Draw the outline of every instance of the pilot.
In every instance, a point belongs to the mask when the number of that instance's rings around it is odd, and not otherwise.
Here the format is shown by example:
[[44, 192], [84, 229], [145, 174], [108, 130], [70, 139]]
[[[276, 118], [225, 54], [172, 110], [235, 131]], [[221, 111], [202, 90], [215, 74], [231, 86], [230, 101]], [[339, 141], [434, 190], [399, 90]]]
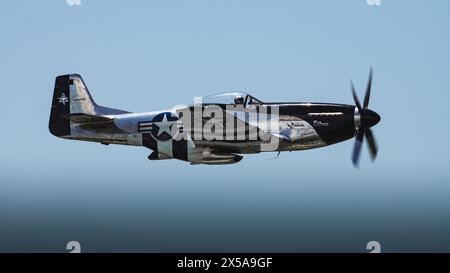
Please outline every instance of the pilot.
[[235, 105], [244, 104], [244, 97], [240, 96], [236, 96], [234, 100]]

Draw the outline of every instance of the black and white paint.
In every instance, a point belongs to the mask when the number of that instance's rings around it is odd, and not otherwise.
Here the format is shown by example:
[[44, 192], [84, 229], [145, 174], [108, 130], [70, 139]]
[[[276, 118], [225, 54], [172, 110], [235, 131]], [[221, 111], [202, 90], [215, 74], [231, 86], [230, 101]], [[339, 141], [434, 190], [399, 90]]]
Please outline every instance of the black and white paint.
[[[187, 161], [193, 164], [229, 164], [239, 162], [243, 155], [269, 151], [274, 152], [303, 150], [322, 147], [344, 141], [363, 134], [371, 135], [370, 128], [379, 122], [379, 116], [367, 108], [368, 98], [364, 100], [364, 107], [361, 106], [355, 93], [356, 106], [343, 104], [294, 102], [263, 102], [248, 94], [236, 92], [218, 95], [190, 106], [181, 106], [161, 111], [136, 113], [100, 106], [95, 103], [80, 74], [62, 75], [56, 78], [49, 125], [50, 132], [57, 137], [68, 139], [98, 142], [104, 144], [118, 144], [147, 147], [153, 151], [148, 158], [152, 160], [175, 159]], [[376, 147], [372, 138], [367, 140], [376, 153]], [[355, 152], [360, 144], [362, 136], [356, 139]], [[365, 94], [370, 94], [370, 87]]]

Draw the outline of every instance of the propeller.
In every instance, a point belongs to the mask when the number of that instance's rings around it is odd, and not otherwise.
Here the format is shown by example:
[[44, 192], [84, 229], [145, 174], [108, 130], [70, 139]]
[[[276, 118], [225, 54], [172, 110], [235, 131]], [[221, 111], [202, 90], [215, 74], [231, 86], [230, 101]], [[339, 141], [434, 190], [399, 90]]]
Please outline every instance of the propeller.
[[373, 111], [368, 108], [370, 98], [372, 81], [373, 77], [373, 71], [371, 67], [370, 71], [369, 78], [364, 99], [362, 107], [354, 87], [353, 82], [351, 82], [351, 86], [352, 92], [356, 107], [355, 112], [355, 123], [357, 127], [357, 133], [354, 147], [352, 157], [353, 166], [358, 167], [360, 157], [361, 149], [364, 138], [366, 139], [368, 145], [369, 151], [372, 161], [376, 158], [378, 151], [378, 147], [371, 129], [370, 128], [376, 125], [380, 121], [380, 117], [377, 113]]

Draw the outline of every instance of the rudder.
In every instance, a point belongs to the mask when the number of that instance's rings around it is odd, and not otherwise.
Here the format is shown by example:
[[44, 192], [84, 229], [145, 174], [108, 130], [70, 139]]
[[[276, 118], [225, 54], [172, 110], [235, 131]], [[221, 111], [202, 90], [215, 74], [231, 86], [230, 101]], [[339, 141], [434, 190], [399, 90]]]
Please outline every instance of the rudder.
[[70, 75], [64, 75], [56, 77], [52, 102], [49, 124], [49, 129], [52, 134], [58, 137], [66, 136], [70, 136], [70, 96], [69, 85]]

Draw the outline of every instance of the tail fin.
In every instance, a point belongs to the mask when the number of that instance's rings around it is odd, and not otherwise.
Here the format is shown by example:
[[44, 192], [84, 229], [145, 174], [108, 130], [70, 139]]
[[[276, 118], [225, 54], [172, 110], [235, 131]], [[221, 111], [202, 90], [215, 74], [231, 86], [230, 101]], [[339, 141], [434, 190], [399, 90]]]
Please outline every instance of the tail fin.
[[94, 101], [81, 76], [77, 74], [69, 74], [56, 77], [53, 97], [49, 125], [49, 129], [52, 134], [59, 137], [70, 136], [71, 132], [70, 122], [82, 123], [87, 122], [104, 122], [109, 119], [102, 116], [107, 115], [111, 115], [127, 113], [127, 112], [120, 110], [99, 106]]
[[66, 136], [70, 136], [70, 102], [69, 81], [70, 75], [65, 75], [61, 76], [58, 76], [55, 81], [55, 84], [51, 109], [49, 125], [49, 129], [52, 134], [59, 137]]

